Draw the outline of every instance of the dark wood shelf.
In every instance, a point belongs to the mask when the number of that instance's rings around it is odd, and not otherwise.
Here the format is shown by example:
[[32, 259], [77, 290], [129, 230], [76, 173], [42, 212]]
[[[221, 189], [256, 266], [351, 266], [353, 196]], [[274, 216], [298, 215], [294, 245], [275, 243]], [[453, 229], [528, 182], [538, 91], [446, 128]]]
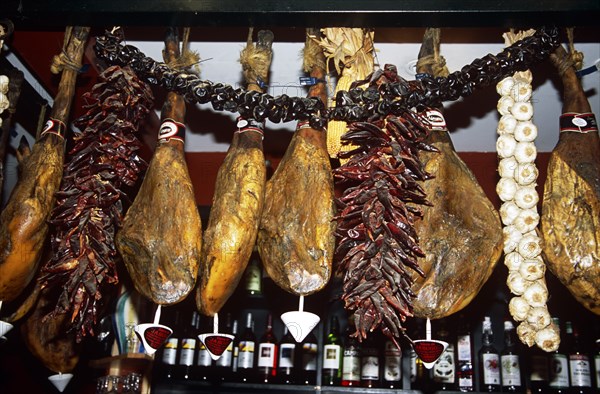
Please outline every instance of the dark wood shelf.
[[74, 0], [5, 0], [3, 4], [3, 16], [12, 19], [15, 25], [40, 26], [59, 26], [70, 25], [109, 26], [113, 25], [162, 26], [173, 24], [183, 26], [340, 26], [387, 27], [421, 27], [425, 26], [470, 27], [497, 26], [510, 27], [523, 25], [530, 26], [550, 25], [565, 26], [595, 26], [600, 15], [600, 3], [596, 0], [541, 0], [534, 2], [518, 0], [483, 1], [475, 0], [374, 0], [367, 2], [359, 0], [306, 0], [301, 2], [286, 0], [253, 2], [244, 0], [208, 0], [200, 1], [178, 0], [112, 0], [96, 1]]

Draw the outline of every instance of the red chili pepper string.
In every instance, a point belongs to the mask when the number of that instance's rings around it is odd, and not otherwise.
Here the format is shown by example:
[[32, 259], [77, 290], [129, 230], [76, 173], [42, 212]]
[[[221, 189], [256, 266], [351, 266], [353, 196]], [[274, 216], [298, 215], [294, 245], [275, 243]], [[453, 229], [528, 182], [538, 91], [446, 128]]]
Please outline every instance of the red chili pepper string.
[[116, 267], [120, 258], [114, 246], [114, 237], [121, 224], [124, 213], [124, 205], [132, 201], [121, 188], [134, 186], [147, 165], [137, 152], [142, 146], [136, 135], [139, 126], [153, 105], [153, 96], [147, 84], [142, 81], [127, 67], [112, 66], [99, 75], [100, 81], [85, 95], [87, 112], [73, 123], [83, 132], [74, 134], [72, 149], [68, 152], [61, 189], [57, 194], [57, 201], [51, 215], [51, 258], [42, 267], [40, 281], [43, 287], [57, 287], [62, 289], [55, 308], [50, 314], [67, 313], [71, 315], [72, 329], [76, 330], [78, 342], [87, 334], [93, 335], [100, 303], [105, 302], [110, 290], [109, 285], [116, 285], [119, 281]]

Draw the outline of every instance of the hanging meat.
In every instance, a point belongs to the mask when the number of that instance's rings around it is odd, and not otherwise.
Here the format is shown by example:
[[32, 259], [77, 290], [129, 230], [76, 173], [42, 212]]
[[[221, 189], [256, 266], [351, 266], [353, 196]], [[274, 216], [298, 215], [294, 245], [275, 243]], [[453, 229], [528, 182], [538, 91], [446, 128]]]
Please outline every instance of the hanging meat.
[[[423, 189], [432, 206], [423, 207], [423, 220], [416, 222], [415, 229], [426, 258], [419, 258], [419, 265], [426, 276], [422, 277], [413, 273], [414, 282], [412, 289], [416, 296], [413, 302], [415, 316], [434, 319], [446, 317], [464, 308], [476, 296], [491, 274], [502, 253], [502, 228], [499, 215], [469, 168], [456, 152], [440, 109], [427, 112], [431, 131], [425, 142], [437, 148], [438, 152], [423, 152], [420, 156], [426, 171], [435, 177], [423, 184]], [[448, 75], [439, 52], [440, 29], [428, 28], [425, 33], [417, 67], [417, 73], [425, 73], [438, 77]]]
[[544, 191], [542, 209], [541, 226], [544, 243], [543, 250], [549, 269], [569, 290], [582, 305], [594, 313], [600, 315], [600, 142], [597, 123], [569, 56], [563, 47], [558, 47], [551, 57], [551, 61], [558, 68], [563, 84], [563, 107], [560, 119], [560, 139], [550, 155]]
[[[319, 291], [329, 282], [335, 242], [334, 232], [335, 228], [334, 216], [335, 211], [333, 179], [324, 131], [311, 128], [307, 121], [300, 121], [286, 152], [266, 187], [264, 208], [262, 212], [257, 242], [259, 252], [266, 272], [275, 283], [288, 292], [298, 295], [306, 295]], [[325, 58], [317, 43], [307, 35], [304, 53], [304, 69], [318, 82], [309, 90], [309, 96], [319, 97], [323, 108], [327, 100], [325, 79]]]
[[[263, 208], [266, 183], [266, 169], [263, 151], [263, 134], [264, 124], [251, 118], [240, 118], [230, 146], [224, 161], [219, 169], [208, 224], [204, 235], [199, 284], [196, 295], [197, 308], [205, 315], [211, 316], [218, 312], [233, 293], [243, 274], [255, 245], [261, 215]], [[258, 83], [267, 81], [272, 55], [273, 34], [269, 31], [258, 31], [256, 44], [252, 44], [252, 30], [251, 28], [246, 48], [242, 51], [240, 61], [243, 67], [245, 80], [248, 85], [248, 90], [245, 95], [249, 103], [254, 100], [262, 90]]]
[[15, 299], [31, 281], [36, 273], [48, 234], [48, 220], [55, 201], [55, 194], [59, 187], [62, 178], [65, 143], [65, 134], [78, 71], [77, 66], [81, 62], [89, 30], [88, 26], [67, 28], [64, 48], [60, 56], [55, 57], [55, 72], [62, 70], [62, 74], [58, 92], [55, 99], [51, 115], [42, 133], [34, 145], [31, 153], [23, 163], [19, 179], [10, 196], [7, 204], [0, 217], [0, 300], [7, 301]]
[[[202, 240], [202, 225], [184, 154], [185, 127], [183, 123], [185, 115], [185, 102], [182, 96], [169, 92], [163, 105], [157, 145], [141, 186], [135, 199], [125, 216], [122, 227], [116, 236], [116, 244], [137, 291], [159, 305], [173, 304], [183, 300], [193, 289], [196, 283]], [[165, 41], [165, 62], [175, 62], [179, 57], [179, 41], [175, 29], [169, 29]]]

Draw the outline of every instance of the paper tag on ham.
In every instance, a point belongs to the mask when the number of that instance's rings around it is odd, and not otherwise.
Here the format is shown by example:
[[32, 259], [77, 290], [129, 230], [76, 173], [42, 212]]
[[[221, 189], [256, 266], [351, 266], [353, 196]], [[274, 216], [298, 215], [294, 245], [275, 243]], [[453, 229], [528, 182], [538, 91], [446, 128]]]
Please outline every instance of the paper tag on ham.
[[598, 132], [598, 127], [597, 122], [593, 113], [565, 113], [560, 116], [560, 132], [576, 132], [583, 133], [594, 132]]
[[66, 129], [66, 125], [61, 121], [56, 119], [49, 118], [46, 122], [42, 131], [41, 135], [44, 135], [49, 133], [57, 135], [62, 138], [64, 138]]
[[426, 125], [430, 130], [435, 131], [448, 131], [444, 116], [439, 110], [433, 109], [425, 111]]
[[185, 139], [185, 133], [186, 129], [184, 124], [177, 122], [172, 119], [165, 119], [162, 123], [159, 129], [158, 138], [159, 141], [168, 141], [171, 139], [175, 139], [179, 140], [183, 142]]

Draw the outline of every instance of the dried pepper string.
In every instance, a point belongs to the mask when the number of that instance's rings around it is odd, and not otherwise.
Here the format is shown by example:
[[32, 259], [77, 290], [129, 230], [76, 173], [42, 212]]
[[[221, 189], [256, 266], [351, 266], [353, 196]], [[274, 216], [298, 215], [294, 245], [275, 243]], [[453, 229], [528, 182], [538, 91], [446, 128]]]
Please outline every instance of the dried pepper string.
[[328, 110], [320, 100], [308, 97], [272, 96], [239, 88], [235, 89], [230, 85], [201, 80], [198, 76], [172, 69], [165, 64], [146, 56], [137, 47], [121, 44], [122, 32], [117, 30], [116, 34], [108, 32], [96, 38], [95, 50], [97, 57], [116, 65], [128, 65], [143, 79], [183, 95], [188, 102], [211, 103], [215, 110], [237, 112], [244, 117], [263, 121], [267, 118], [275, 123], [297, 120], [309, 120], [312, 128], [323, 129], [329, 120], [359, 121], [390, 114], [400, 115], [407, 109], [418, 105], [436, 106], [445, 101], [454, 101], [461, 97], [470, 95], [474, 89], [493, 85], [503, 78], [516, 72], [525, 70], [535, 63], [544, 60], [559, 44], [557, 28], [540, 28], [534, 35], [517, 42], [496, 55], [486, 55], [446, 77], [424, 76], [418, 85], [412, 85], [403, 80], [385, 83], [373, 91], [356, 88], [347, 92], [341, 90], [336, 96], [336, 107]]
[[40, 281], [43, 287], [63, 287], [53, 314], [70, 313], [72, 326], [76, 331], [78, 342], [88, 333], [93, 334], [99, 303], [102, 299], [107, 285], [116, 285], [118, 281], [116, 265], [119, 257], [114, 245], [114, 237], [120, 225], [124, 212], [124, 201], [129, 202], [128, 196], [121, 188], [134, 186], [147, 164], [136, 152], [142, 147], [136, 135], [139, 125], [153, 105], [153, 97], [148, 85], [141, 80], [127, 67], [111, 66], [101, 73], [100, 80], [84, 97], [87, 101], [87, 112], [73, 123], [83, 132], [75, 133], [73, 148], [69, 151], [60, 190], [57, 194], [57, 203], [51, 214], [50, 222], [53, 226], [51, 238], [52, 258], [42, 267]]

